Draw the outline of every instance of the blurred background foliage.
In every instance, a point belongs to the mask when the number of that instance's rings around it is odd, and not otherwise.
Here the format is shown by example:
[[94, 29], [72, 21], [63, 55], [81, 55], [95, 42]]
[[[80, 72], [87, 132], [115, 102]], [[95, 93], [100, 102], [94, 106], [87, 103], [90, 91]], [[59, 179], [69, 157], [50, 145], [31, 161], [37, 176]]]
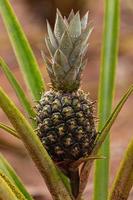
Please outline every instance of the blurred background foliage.
[[[82, 82], [82, 87], [85, 91], [90, 93], [92, 99], [97, 99], [98, 83], [99, 76], [100, 54], [102, 38], [104, 1], [94, 0], [30, 0], [10, 0], [21, 23], [24, 29], [38, 60], [44, 78], [47, 84], [50, 82], [44, 65], [42, 61], [40, 50], [45, 48], [44, 42], [45, 30], [45, 20], [48, 19], [51, 24], [54, 25], [55, 14], [56, 8], [59, 8], [62, 14], [67, 16], [72, 8], [76, 11], [79, 10], [82, 15], [88, 10], [90, 11], [90, 23], [95, 27], [90, 39], [90, 45], [88, 51], [88, 65], [84, 72]], [[17, 140], [0, 130], [0, 150], [10, 162], [27, 186], [29, 190], [37, 200], [42, 200], [44, 197], [48, 200], [50, 199], [48, 191], [44, 189], [44, 183], [24, 149], [22, 144]], [[117, 86], [115, 98], [115, 104], [124, 92], [133, 81], [133, 0], [121, 0], [121, 16], [120, 39], [119, 61], [117, 68], [117, 75], [116, 82]], [[112, 182], [118, 164], [121, 159], [123, 152], [131, 138], [133, 128], [132, 123], [133, 115], [132, 111], [133, 103], [133, 97], [131, 97], [125, 105], [114, 126], [113, 126], [111, 138], [111, 175], [110, 182]], [[24, 84], [22, 77], [18, 69], [17, 63], [14, 55], [1, 19], [0, 20], [0, 55], [5, 59], [20, 82], [28, 95], [28, 91]], [[23, 111], [11, 87], [2, 72], [0, 70], [0, 84], [19, 107]], [[87, 190], [85, 194], [87, 196], [92, 190], [92, 176], [89, 180]], [[0, 109], [0, 121], [7, 122], [7, 118]], [[129, 200], [133, 199], [133, 192], [131, 192]]]

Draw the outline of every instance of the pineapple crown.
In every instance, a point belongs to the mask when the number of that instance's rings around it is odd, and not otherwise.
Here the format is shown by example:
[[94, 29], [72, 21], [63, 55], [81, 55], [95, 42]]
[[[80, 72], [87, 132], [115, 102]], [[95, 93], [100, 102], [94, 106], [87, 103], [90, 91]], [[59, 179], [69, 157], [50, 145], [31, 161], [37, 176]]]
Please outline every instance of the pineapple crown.
[[92, 30], [88, 24], [88, 11], [80, 21], [80, 15], [78, 11], [75, 15], [73, 9], [70, 13], [68, 18], [64, 17], [64, 19], [61, 14], [57, 8], [57, 10], [54, 31], [52, 31], [51, 27], [48, 21], [47, 22], [47, 27], [48, 35], [45, 39], [46, 45], [48, 49], [51, 58], [47, 57], [43, 52], [43, 56], [47, 69], [49, 75], [52, 83], [53, 88], [56, 90], [60, 90], [64, 92], [70, 92], [75, 91], [79, 88], [80, 84], [80, 80], [82, 72], [87, 62], [87, 60], [85, 56], [87, 51], [88, 45], [88, 39]]

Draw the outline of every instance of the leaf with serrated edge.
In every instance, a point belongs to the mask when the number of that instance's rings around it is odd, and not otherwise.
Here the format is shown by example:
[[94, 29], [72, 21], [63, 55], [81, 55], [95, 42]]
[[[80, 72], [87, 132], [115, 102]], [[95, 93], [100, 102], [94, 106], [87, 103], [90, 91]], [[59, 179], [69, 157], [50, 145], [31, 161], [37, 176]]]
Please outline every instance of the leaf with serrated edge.
[[68, 33], [69, 32], [65, 31], [61, 39], [59, 49], [68, 57], [70, 54], [73, 48], [73, 44], [72, 43], [71, 38]]
[[46, 66], [46, 68], [50, 78], [53, 85], [56, 85], [56, 80], [52, 66], [52, 63], [50, 59], [45, 55], [43, 51], [41, 52], [42, 56], [42, 57]]
[[88, 22], [88, 16], [89, 12], [87, 12], [83, 17], [81, 20], [81, 28], [83, 31], [86, 27]]
[[93, 27], [89, 27], [91, 26], [89, 24], [84, 31], [84, 33], [83, 31], [78, 41], [79, 43], [80, 41], [84, 43], [84, 44], [87, 43], [91, 33], [93, 31]]
[[45, 41], [46, 45], [49, 52], [51, 56], [52, 57], [53, 57], [56, 50], [52, 45], [49, 38], [47, 37], [46, 36]]
[[87, 43], [84, 47], [82, 53], [83, 56], [85, 56], [88, 50], [89, 43]]
[[68, 22], [66, 16], [64, 16], [64, 21], [67, 27], [68, 27]]
[[42, 56], [42, 57], [44, 61], [44, 62], [46, 65], [48, 70], [52, 73], [53, 73], [51, 60], [45, 55], [43, 51], [41, 52]]
[[87, 64], [87, 59], [85, 60], [81, 63], [79, 68], [78, 71], [77, 75], [76, 80], [80, 81], [82, 73]]
[[53, 69], [55, 76], [59, 81], [64, 79], [65, 75], [65, 73], [62, 69], [62, 65], [61, 67], [58, 63], [54, 63], [53, 65]]
[[78, 57], [79, 57], [82, 51], [83, 46], [81, 42], [80, 43], [76, 45], [73, 51], [70, 56], [69, 61], [71, 66], [72, 65], [73, 66], [74, 65], [77, 58]]
[[84, 49], [86, 46], [86, 44], [89, 38], [91, 31], [92, 33], [92, 28], [91, 30], [88, 26], [85, 31], [86, 32], [83, 32], [81, 36], [76, 43], [75, 48], [72, 53], [70, 57], [70, 64], [73, 65], [74, 64], [77, 57], [78, 55], [79, 57], [80, 53], [84, 53]]
[[82, 62], [82, 56], [81, 55], [77, 57], [73, 66], [75, 67], [73, 68], [77, 68], [79, 72], [79, 68]]
[[78, 73], [77, 74], [76, 80], [80, 81], [82, 73], [87, 64], [87, 59], [85, 59], [84, 62], [81, 63], [79, 69]]
[[68, 65], [68, 61], [66, 57], [60, 49], [57, 49], [55, 53], [54, 59], [54, 63], [55, 62], [61, 66], [62, 67], [62, 71], [63, 71], [67, 72], [70, 68], [69, 63]]
[[85, 59], [80, 65], [79, 69], [79, 73], [80, 75], [86, 66], [88, 61], [88, 60], [89, 59]]
[[56, 19], [55, 23], [54, 32], [55, 36], [58, 41], [59, 42], [65, 30], [66, 28], [67, 30], [67, 27], [59, 10], [57, 9]]
[[78, 69], [74, 68], [73, 68], [69, 71], [70, 72], [66, 74], [68, 75], [66, 75], [64, 81], [65, 79], [68, 83], [69, 81], [72, 82], [76, 80], [77, 72], [78, 74]]
[[67, 19], [68, 23], [70, 23], [70, 22], [74, 16], [74, 12], [73, 9], [72, 9], [68, 17], [68, 21]]
[[81, 25], [79, 12], [78, 11], [71, 21], [69, 27], [68, 26], [68, 31], [71, 37], [72, 37], [72, 41], [75, 42], [80, 35], [81, 33]]
[[47, 22], [47, 28], [50, 41], [54, 48], [57, 48], [57, 42], [52, 30], [50, 25], [48, 21]]

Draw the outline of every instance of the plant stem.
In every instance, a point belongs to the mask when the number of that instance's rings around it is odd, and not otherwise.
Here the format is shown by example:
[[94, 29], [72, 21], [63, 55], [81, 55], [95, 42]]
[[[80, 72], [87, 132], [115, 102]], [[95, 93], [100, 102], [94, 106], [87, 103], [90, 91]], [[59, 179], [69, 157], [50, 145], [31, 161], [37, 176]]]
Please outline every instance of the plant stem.
[[75, 198], [78, 196], [79, 190], [79, 180], [80, 182], [79, 175], [79, 169], [78, 168], [75, 170], [71, 170], [73, 171], [69, 170], [69, 175], [71, 186], [72, 193]]
[[[111, 114], [113, 98], [114, 96], [115, 76], [118, 47], [118, 43], [119, 21], [119, 0], [105, 0], [105, 7], [104, 28], [103, 43], [101, 61], [100, 85], [99, 92], [99, 103], [98, 108], [100, 122], [99, 120], [99, 130], [102, 128], [110, 114]], [[96, 163], [95, 171], [94, 192], [94, 200], [106, 200], [108, 195], [108, 191], [109, 171], [109, 137], [107, 137], [105, 142], [100, 150], [100, 154], [106, 157], [106, 159], [101, 161], [97, 160]]]
[[133, 185], [133, 139], [128, 146], [128, 147], [125, 153], [123, 160], [121, 162], [120, 167], [118, 171], [115, 179], [113, 185], [109, 198], [109, 200], [127, 200], [129, 195], [129, 193]]

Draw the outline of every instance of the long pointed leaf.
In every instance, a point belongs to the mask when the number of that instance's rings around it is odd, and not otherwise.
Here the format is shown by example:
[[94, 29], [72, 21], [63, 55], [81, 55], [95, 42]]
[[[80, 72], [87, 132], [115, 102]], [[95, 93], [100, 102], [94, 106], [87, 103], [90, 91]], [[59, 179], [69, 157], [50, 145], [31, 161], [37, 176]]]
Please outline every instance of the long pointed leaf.
[[33, 160], [37, 166], [49, 189], [53, 198], [54, 199], [58, 200], [57, 199], [61, 200], [62, 199], [67, 200], [71, 200], [71, 199], [70, 195], [65, 187], [53, 162], [47, 152], [44, 148], [38, 137], [35, 133], [31, 126], [22, 114], [16, 107], [14, 104], [8, 97], [2, 89], [1, 87], [0, 89], [0, 106], [3, 110], [16, 130], [19, 134], [26, 147], [30, 154]]
[[5, 159], [0, 153], [0, 171], [6, 175], [15, 185], [21, 192], [25, 197], [27, 200], [32, 200], [32, 198], [26, 190], [20, 179], [16, 174], [14, 170]]
[[81, 21], [81, 27], [83, 31], [86, 27], [88, 22], [88, 17], [89, 11], [87, 12], [86, 13], [83, 17]]
[[[109, 117], [106, 122], [102, 129], [100, 130], [98, 140], [97, 138], [97, 142], [93, 150], [93, 151], [90, 156], [92, 156], [92, 157], [97, 155], [99, 149], [105, 140], [108, 135], [111, 128], [117, 117], [125, 103], [129, 97], [133, 92], [133, 85], [132, 85], [121, 99], [110, 116]], [[80, 197], [82, 194], [86, 186], [88, 179], [88, 178], [93, 161], [94, 160], [89, 160], [91, 161], [86, 162], [82, 170], [81, 175], [81, 179], [79, 195], [78, 199], [80, 199]]]
[[71, 21], [68, 28], [69, 35], [73, 38], [72, 42], [73, 40], [75, 42], [80, 35], [81, 33], [81, 24], [79, 12], [78, 11]]
[[2, 200], [6, 200], [4, 199], [9, 200], [18, 200], [18, 199], [12, 191], [8, 184], [6, 183], [4, 179], [0, 176], [0, 199]]
[[[103, 43], [101, 57], [100, 83], [99, 92], [99, 98], [98, 102], [99, 102], [98, 108], [99, 124], [99, 130], [102, 128], [110, 114], [111, 114], [114, 95], [115, 85], [116, 65], [118, 54], [119, 27], [120, 9], [120, 1], [118, 0], [104, 0], [105, 4], [104, 28]], [[109, 179], [109, 164], [110, 150], [109, 146], [110, 146], [109, 138], [107, 138], [105, 142], [102, 146], [100, 152], [102, 155], [106, 157], [106, 159], [102, 161], [103, 162], [97, 160], [96, 163], [94, 181], [94, 193], [93, 191], [94, 196], [93, 200], [107, 200], [108, 193]], [[101, 182], [101, 184], [98, 183]]]
[[33, 96], [36, 100], [40, 99], [41, 93], [44, 87], [44, 83], [39, 69], [38, 66], [37, 62], [25, 35], [17, 18], [8, 0], [0, 0], [0, 12], [2, 17], [9, 36], [11, 43], [17, 59], [20, 67], [22, 71], [27, 84], [29, 89], [31, 90]]
[[56, 38], [58, 41], [59, 42], [66, 28], [67, 28], [65, 23], [64, 22], [63, 18], [59, 10], [57, 8], [56, 19], [54, 29], [54, 33]]
[[111, 190], [110, 195], [108, 200], [123, 200], [121, 199], [127, 200], [129, 196], [129, 194], [132, 188], [133, 184], [133, 138], [132, 140], [129, 144], [125, 152], [124, 157], [120, 164], [119, 168], [114, 181], [113, 186]]
[[19, 137], [16, 131], [10, 127], [0, 122], [0, 128], [4, 130], [14, 136], [18, 138], [19, 138]]
[[5, 200], [26, 200], [26, 199], [23, 195], [19, 190], [6, 175], [0, 171], [0, 199]]
[[94, 148], [99, 149], [100, 145], [102, 144], [106, 137], [108, 132], [112, 126], [118, 115], [122, 108], [124, 104], [127, 100], [130, 95], [132, 94], [133, 90], [133, 85], [132, 85], [125, 94], [119, 102], [118, 104], [111, 115], [110, 116], [103, 127], [99, 132], [100, 132], [100, 136], [98, 140], [97, 147]]
[[5, 74], [10, 83], [14, 90], [20, 101], [20, 102], [24, 108], [26, 112], [27, 112], [29, 117], [31, 118], [35, 117], [35, 113], [32, 106], [31, 105], [24, 92], [17, 80], [16, 81], [15, 77], [11, 71], [8, 66], [1, 57], [0, 59], [0, 66]]

